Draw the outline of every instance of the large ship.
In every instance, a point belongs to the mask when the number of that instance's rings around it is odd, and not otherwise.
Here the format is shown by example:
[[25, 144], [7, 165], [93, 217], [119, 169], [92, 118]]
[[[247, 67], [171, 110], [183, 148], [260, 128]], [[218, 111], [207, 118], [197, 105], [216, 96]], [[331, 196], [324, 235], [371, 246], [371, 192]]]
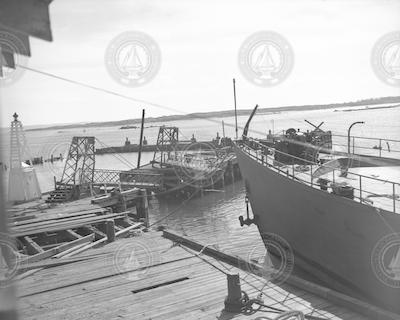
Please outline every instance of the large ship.
[[332, 289], [366, 301], [400, 315], [400, 233], [399, 170], [400, 160], [388, 155], [395, 154], [394, 150], [390, 150], [390, 145], [396, 144], [395, 140], [376, 140], [377, 144], [368, 150], [376, 155], [356, 153], [351, 145], [352, 137], [343, 136], [344, 141], [349, 143], [347, 152], [335, 152], [332, 142], [332, 134], [317, 127], [311, 132], [301, 133], [294, 129], [290, 129], [280, 136], [271, 136], [266, 139], [253, 139], [248, 136], [249, 124], [256, 111], [256, 106], [244, 129], [242, 139], [237, 141], [234, 148], [245, 184], [247, 196], [250, 202], [255, 222], [270, 255], [280, 258], [281, 253], [268, 245], [270, 235], [276, 235], [285, 240], [289, 245], [294, 257], [294, 270], [314, 278], [320, 283]]

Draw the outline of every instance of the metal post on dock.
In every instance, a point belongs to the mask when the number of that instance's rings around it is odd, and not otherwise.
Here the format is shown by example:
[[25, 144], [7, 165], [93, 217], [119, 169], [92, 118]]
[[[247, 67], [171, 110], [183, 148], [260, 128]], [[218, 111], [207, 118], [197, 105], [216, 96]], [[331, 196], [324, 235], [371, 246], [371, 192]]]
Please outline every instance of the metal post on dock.
[[359, 182], [360, 196], [360, 204], [362, 201], [362, 178], [363, 177], [359, 176]]
[[222, 124], [223, 136], [225, 139], [225, 129], [224, 122], [222, 119]]
[[115, 223], [113, 219], [108, 219], [106, 222], [106, 229], [107, 241], [110, 243], [115, 241]]
[[148, 228], [149, 226], [149, 218], [147, 193], [146, 189], [140, 189], [139, 192], [139, 200], [136, 204], [136, 208], [138, 217], [144, 219], [145, 227]]
[[140, 137], [139, 148], [137, 164], [137, 168], [141, 167], [140, 166], [141, 158], [142, 149], [143, 145], [143, 137], [144, 125], [145, 113], [145, 109], [143, 109], [142, 112], [141, 126]]
[[224, 302], [225, 306], [225, 311], [232, 312], [240, 312], [242, 307], [241, 298], [242, 298], [242, 294], [239, 274], [228, 273], [227, 276], [228, 294]]
[[379, 157], [383, 156], [382, 155], [382, 139], [379, 139]]
[[311, 163], [310, 168], [310, 181], [311, 179], [310, 184], [312, 188], [313, 185], [313, 172], [312, 171], [313, 167]]
[[233, 79], [233, 83], [234, 97], [234, 102], [235, 118], [235, 131], [236, 141], [238, 138], [238, 130], [237, 117], [237, 113], [236, 96], [236, 92], [235, 79]]

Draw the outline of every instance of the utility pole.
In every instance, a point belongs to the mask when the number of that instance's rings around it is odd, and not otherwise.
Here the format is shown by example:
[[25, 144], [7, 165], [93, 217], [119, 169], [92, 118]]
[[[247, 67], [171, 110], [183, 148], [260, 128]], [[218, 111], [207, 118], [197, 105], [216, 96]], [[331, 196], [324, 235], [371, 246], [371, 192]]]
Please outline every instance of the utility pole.
[[145, 113], [145, 109], [143, 109], [142, 112], [141, 129], [140, 136], [139, 151], [138, 153], [137, 168], [141, 167], [140, 166], [141, 158], [142, 149], [143, 145], [143, 139], [144, 125]]
[[237, 111], [236, 96], [236, 92], [235, 79], [233, 79], [233, 84], [234, 98], [234, 102], [235, 118], [235, 129], [236, 141], [238, 138], [238, 132], [237, 115]]

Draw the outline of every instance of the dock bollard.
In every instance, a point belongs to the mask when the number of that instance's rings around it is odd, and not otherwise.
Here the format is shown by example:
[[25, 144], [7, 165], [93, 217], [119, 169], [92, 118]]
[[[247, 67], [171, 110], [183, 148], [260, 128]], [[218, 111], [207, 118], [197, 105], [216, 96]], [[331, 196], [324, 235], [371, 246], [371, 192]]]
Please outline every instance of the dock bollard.
[[225, 311], [232, 312], [240, 312], [242, 307], [241, 299], [242, 295], [240, 281], [239, 274], [227, 274], [228, 294], [224, 302], [225, 306]]
[[110, 243], [115, 241], [115, 223], [113, 219], [108, 219], [106, 222], [106, 229], [107, 241]]

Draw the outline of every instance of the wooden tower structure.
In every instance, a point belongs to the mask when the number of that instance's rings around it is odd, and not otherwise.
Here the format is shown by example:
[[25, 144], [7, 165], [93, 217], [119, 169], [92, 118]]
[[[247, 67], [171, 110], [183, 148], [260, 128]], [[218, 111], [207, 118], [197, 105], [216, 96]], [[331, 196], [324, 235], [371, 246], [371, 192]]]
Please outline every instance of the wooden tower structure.
[[63, 202], [80, 198], [80, 194], [86, 192], [91, 189], [93, 183], [95, 164], [95, 138], [86, 136], [82, 137], [75, 136], [72, 139], [65, 165], [60, 182], [56, 182], [56, 189], [52, 192], [46, 202]]
[[[10, 160], [8, 194], [8, 200], [12, 202], [23, 202], [33, 200], [41, 197], [41, 193], [35, 170], [31, 165], [32, 164], [31, 157], [22, 124], [18, 119], [18, 114], [14, 113], [14, 119], [11, 123], [10, 142]], [[29, 160], [29, 164], [24, 163], [25, 160]]]
[[159, 129], [159, 131], [157, 139], [156, 150], [154, 153], [153, 164], [158, 163], [162, 166], [166, 161], [166, 155], [169, 159], [171, 151], [174, 151], [176, 146], [179, 141], [179, 131], [178, 127], [168, 127], [163, 125]]

